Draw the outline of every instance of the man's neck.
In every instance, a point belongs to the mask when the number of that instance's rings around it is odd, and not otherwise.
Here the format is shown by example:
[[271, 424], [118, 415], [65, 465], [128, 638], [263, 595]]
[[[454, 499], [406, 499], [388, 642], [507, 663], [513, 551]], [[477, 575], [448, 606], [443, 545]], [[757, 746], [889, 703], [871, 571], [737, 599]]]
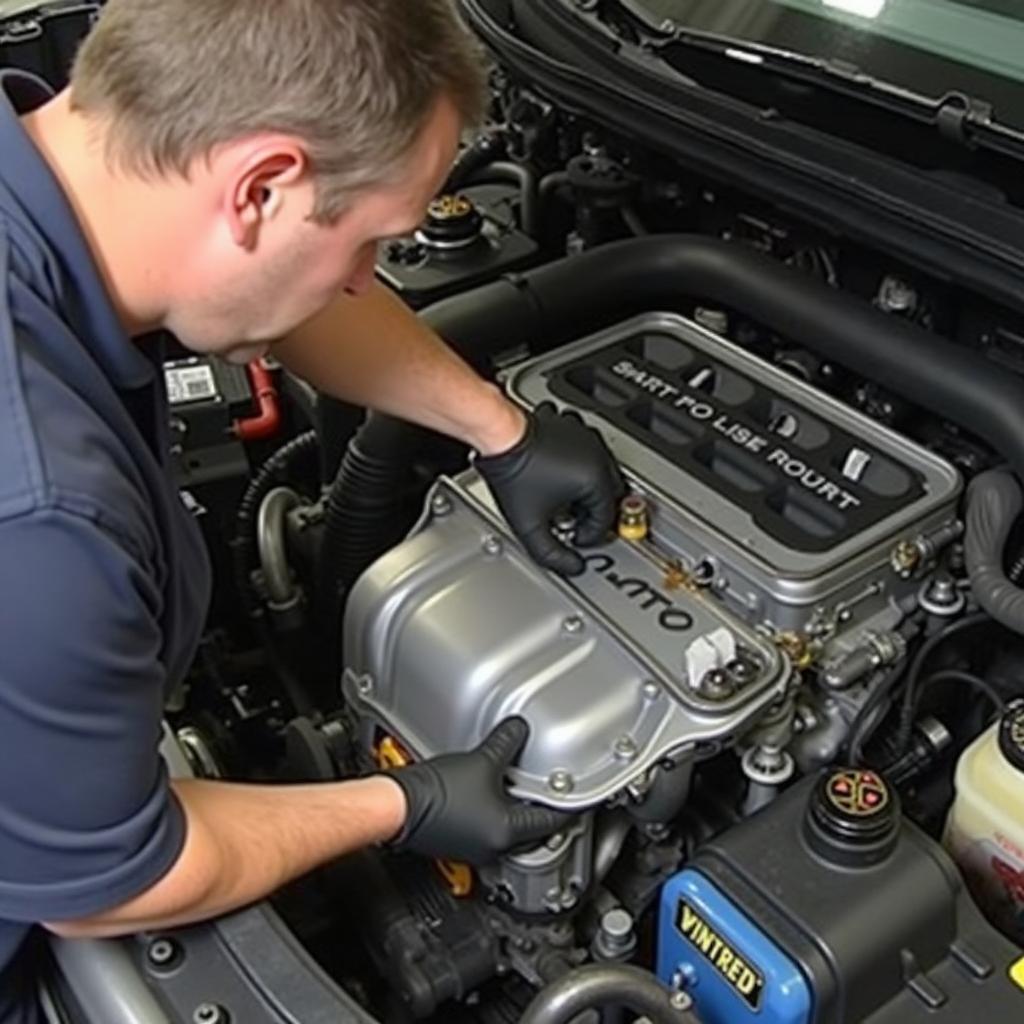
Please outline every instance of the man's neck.
[[112, 302], [127, 332], [134, 336], [156, 328], [162, 319], [153, 259], [157, 245], [153, 209], [146, 211], [145, 230], [138, 230], [143, 212], [139, 185], [116, 175], [109, 166], [99, 127], [71, 109], [70, 92], [65, 90], [50, 102], [21, 118], [23, 127], [61, 185], [81, 227]]

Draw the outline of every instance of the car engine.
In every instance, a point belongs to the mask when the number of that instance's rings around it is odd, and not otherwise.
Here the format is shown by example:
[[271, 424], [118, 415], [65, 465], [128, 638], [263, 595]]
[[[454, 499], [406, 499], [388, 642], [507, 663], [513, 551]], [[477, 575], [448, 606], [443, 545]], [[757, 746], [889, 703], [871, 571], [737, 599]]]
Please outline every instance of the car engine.
[[[693, 764], [716, 750], [742, 748], [742, 767], [752, 784], [749, 806], [768, 799], [796, 770], [792, 746], [801, 669], [812, 658], [824, 661], [823, 692], [847, 691], [869, 674], [873, 659], [898, 658], [907, 645], [899, 630], [925, 584], [900, 572], [897, 546], [925, 537], [934, 545], [955, 541], [959, 475], [953, 467], [687, 320], [661, 314], [643, 317], [518, 368], [507, 379], [511, 395], [529, 407], [551, 400], [577, 410], [604, 435], [631, 478], [617, 540], [589, 555], [582, 579], [558, 580], [529, 562], [497, 516], [482, 480], [472, 472], [438, 483], [412, 536], [367, 570], [352, 591], [345, 620], [345, 696], [361, 720], [366, 747], [388, 741], [418, 757], [472, 747], [509, 714], [526, 716], [535, 733], [515, 776], [520, 796], [571, 811], [621, 804], [640, 820], [667, 825], [683, 810]], [[509, 907], [529, 914], [570, 908], [593, 881], [592, 828], [587, 824], [558, 848], [508, 861], [491, 881]], [[803, 771], [828, 763], [838, 752], [824, 728], [805, 730], [797, 747]]]
[[[572, 410], [607, 441], [628, 483], [615, 529], [568, 580], [535, 565], [505, 524], [467, 450], [426, 430], [319, 394], [271, 361], [229, 368], [172, 348], [166, 365], [180, 486], [207, 539], [217, 581], [207, 631], [191, 677], [169, 699], [167, 756], [179, 774], [281, 783], [336, 781], [475, 746], [509, 714], [526, 718], [532, 735], [508, 781], [518, 798], [572, 813], [572, 824], [546, 842], [477, 868], [373, 848], [331, 865], [254, 909], [210, 925], [108, 945], [54, 943], [57, 988], [84, 1024], [276, 1024], [283, 1021], [658, 1024], [878, 1024], [1020, 1018], [1024, 1007], [1024, 658], [1024, 495], [1024, 304], [1018, 283], [976, 256], [965, 221], [946, 233], [909, 220], [896, 232], [881, 202], [865, 217], [849, 150], [799, 149], [816, 173], [743, 173], [688, 123], [666, 131], [650, 88], [647, 113], [629, 121], [626, 92], [609, 108], [596, 67], [640, 77], [656, 55], [694, 40], [639, 15], [640, 3], [465, 0], [460, 6], [495, 58], [490, 120], [467, 145], [419, 231], [381, 246], [377, 275], [520, 407]], [[1020, 198], [1003, 166], [960, 140], [949, 181], [920, 167], [900, 209], [943, 187], [950, 224], [965, 194], [994, 239], [1003, 220], [1020, 233]], [[773, 106], [744, 122], [742, 168], [760, 167], [760, 135], [785, 120]], [[909, 158], [900, 128], [859, 143], [877, 163]], [[572, 508], [551, 527], [564, 544], [575, 543]], [[689, 95], [691, 113], [713, 100], [711, 85]], [[849, 194], [809, 187], [837, 173]]]

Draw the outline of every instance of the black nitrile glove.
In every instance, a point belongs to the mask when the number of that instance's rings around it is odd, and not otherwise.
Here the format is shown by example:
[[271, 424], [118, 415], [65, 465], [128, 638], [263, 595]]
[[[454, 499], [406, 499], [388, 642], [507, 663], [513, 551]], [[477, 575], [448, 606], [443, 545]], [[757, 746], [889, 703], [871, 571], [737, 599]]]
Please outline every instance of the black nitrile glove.
[[512, 717], [499, 724], [479, 747], [470, 752], [444, 755], [388, 773], [403, 788], [408, 806], [406, 824], [391, 845], [427, 856], [477, 864], [488, 864], [513, 848], [543, 840], [567, 825], [571, 817], [553, 810], [516, 800], [506, 792], [505, 776], [529, 737], [529, 726], [523, 718]]
[[615, 521], [618, 502], [625, 491], [625, 484], [614, 459], [597, 431], [587, 427], [576, 412], [558, 412], [551, 403], [542, 403], [528, 421], [527, 431], [521, 441], [508, 451], [494, 456], [476, 458], [475, 464], [487, 482], [505, 518], [533, 557], [545, 567], [567, 576], [578, 575], [585, 569], [581, 556], [556, 540], [551, 531], [552, 519], [564, 510], [576, 516], [576, 542], [585, 548], [602, 542]]

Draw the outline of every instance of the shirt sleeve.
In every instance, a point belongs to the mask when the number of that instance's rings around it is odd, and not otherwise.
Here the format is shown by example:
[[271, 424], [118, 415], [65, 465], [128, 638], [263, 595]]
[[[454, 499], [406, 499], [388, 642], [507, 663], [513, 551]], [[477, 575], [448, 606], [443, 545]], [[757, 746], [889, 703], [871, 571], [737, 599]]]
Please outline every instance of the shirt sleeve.
[[0, 777], [0, 917], [21, 922], [70, 921], [107, 911], [147, 890], [171, 868], [182, 850], [185, 828], [183, 812], [171, 794], [166, 769], [158, 751], [161, 736], [165, 674], [162, 664], [161, 597], [158, 586], [113, 534], [87, 518], [59, 511], [38, 511], [27, 517], [0, 523]]

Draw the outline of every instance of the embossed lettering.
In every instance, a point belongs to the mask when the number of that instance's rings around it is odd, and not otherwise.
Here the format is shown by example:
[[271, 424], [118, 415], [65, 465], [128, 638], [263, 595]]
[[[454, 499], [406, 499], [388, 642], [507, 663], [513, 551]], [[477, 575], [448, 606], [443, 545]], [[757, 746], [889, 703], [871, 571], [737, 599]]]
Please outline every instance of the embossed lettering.
[[616, 568], [616, 560], [606, 553], [595, 553], [585, 557], [584, 562], [588, 568], [592, 569], [611, 586], [634, 602], [644, 611], [658, 611], [657, 622], [660, 628], [669, 632], [685, 632], [693, 628], [693, 620], [691, 615], [674, 604], [671, 599], [643, 579], [620, 575]]

